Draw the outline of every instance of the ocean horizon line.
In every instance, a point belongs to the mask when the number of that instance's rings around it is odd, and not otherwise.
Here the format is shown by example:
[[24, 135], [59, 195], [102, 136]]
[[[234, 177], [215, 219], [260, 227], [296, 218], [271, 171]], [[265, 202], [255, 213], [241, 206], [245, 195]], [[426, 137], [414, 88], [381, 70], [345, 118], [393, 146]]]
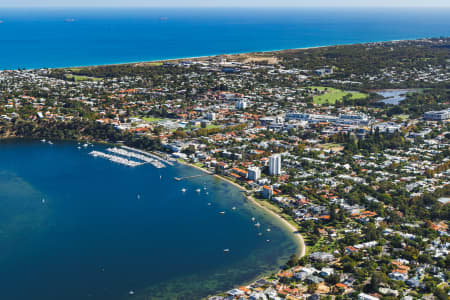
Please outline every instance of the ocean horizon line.
[[[268, 50], [259, 50], [239, 52], [225, 53], [220, 53], [210, 54], [195, 56], [169, 57], [158, 59], [145, 59], [137, 61], [123, 62], [99, 64], [89, 64], [54, 67], [28, 68], [19, 68], [22, 69], [29, 70], [52, 69], [59, 69], [82, 68], [97, 67], [120, 66], [136, 64], [140, 64], [175, 61], [180, 60], [203, 59], [221, 56], [228, 56], [248, 54], [259, 53], [266, 53], [288, 51], [303, 50], [323, 48], [341, 46], [364, 45], [366, 44], [381, 43], [398, 42], [413, 41], [429, 39], [437, 39], [442, 37], [419, 37], [415, 38], [411, 38], [399, 39], [387, 40], [365, 41], [353, 43], [332, 44], [326, 45], [308, 46], [304, 47], [292, 48], [284, 48]], [[12, 71], [17, 69], [3, 69], [3, 71]]]
[[[26, 9], [82, 9], [84, 8], [89, 9], [114, 9], [118, 8], [122, 9], [127, 8], [133, 9], [146, 8], [152, 8], [175, 9], [179, 8], [184, 9], [188, 8], [195, 9], [200, 9], [204, 8], [207, 9], [216, 8], [220, 9], [227, 8], [233, 9], [234, 8], [240, 9], [244, 8], [253, 9], [272, 9], [276, 8], [285, 9], [307, 9], [311, 8], [324, 9], [337, 9], [341, 10], [352, 9], [370, 9], [377, 8], [381, 9], [388, 8], [399, 8], [403, 9], [407, 8], [418, 9], [441, 9], [443, 8], [450, 9], [450, 6], [441, 5], [443, 6], [413, 5], [410, 6], [406, 5], [385, 5], [381, 6], [371, 5], [364, 6], [364, 5], [341, 6], [335, 5], [328, 5], [318, 6], [312, 5], [294, 6], [278, 6], [274, 5], [256, 6], [207, 6], [168, 6], [146, 5], [131, 6], [109, 5], [108, 7], [102, 6], [53, 6], [28, 6], [27, 4]], [[23, 9], [24, 6], [0, 6], [0, 8], [13, 9]]]
[[[147, 8], [137, 9], [131, 8], [100, 10], [93, 8], [63, 9], [53, 8], [32, 9], [5, 9], [0, 12], [0, 41], [2, 45], [0, 60], [0, 69], [12, 70], [25, 69], [88, 67], [199, 58], [222, 55], [233, 55], [246, 53], [297, 50], [315, 47], [324, 47], [417, 39], [449, 36], [448, 10], [424, 9], [373, 9], [359, 8], [355, 9], [313, 8], [286, 9], [248, 8], [244, 9], [228, 8], [221, 9], [215, 8]], [[428, 26], [417, 26], [414, 20], [424, 20]]]

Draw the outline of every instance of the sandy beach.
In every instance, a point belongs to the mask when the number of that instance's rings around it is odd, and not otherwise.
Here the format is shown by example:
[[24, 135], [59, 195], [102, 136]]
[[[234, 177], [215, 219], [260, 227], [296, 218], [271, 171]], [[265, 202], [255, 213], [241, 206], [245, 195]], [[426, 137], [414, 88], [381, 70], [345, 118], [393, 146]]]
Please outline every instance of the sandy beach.
[[[300, 258], [306, 255], [306, 247], [303, 236], [299, 232], [297, 228], [292, 224], [281, 216], [276, 213], [268, 208], [262, 205], [255, 199], [251, 196], [247, 196], [247, 199], [251, 202], [256, 206], [262, 209], [274, 217], [281, 221], [281, 222], [291, 233], [294, 236], [295, 240], [299, 247], [299, 251], [298, 256]], [[215, 174], [213, 176], [224, 181], [225, 181], [243, 191], [248, 191], [244, 187], [232, 181], [225, 177]], [[189, 163], [183, 161], [179, 161], [179, 163], [189, 166], [206, 173], [211, 174], [212, 173], [202, 168]]]
[[372, 41], [352, 43], [336, 44], [328, 44], [317, 46], [290, 48], [286, 48], [267, 50], [254, 51], [244, 52], [218, 53], [200, 56], [192, 56], [171, 58], [152, 60], [135, 61], [127, 62], [120, 62], [108, 64], [100, 64], [58, 67], [52, 69], [73, 69], [92, 68], [116, 66], [149, 66], [157, 64], [170, 63], [178, 63], [182, 61], [187, 61], [198, 62], [220, 57], [227, 58], [232, 60], [244, 56], [257, 57], [270, 60], [274, 54], [285, 53], [300, 51], [305, 51], [314, 49], [327, 48], [341, 46], [348, 46], [366, 44], [371, 44], [395, 42], [420, 40], [418, 39], [385, 40], [379, 41]]

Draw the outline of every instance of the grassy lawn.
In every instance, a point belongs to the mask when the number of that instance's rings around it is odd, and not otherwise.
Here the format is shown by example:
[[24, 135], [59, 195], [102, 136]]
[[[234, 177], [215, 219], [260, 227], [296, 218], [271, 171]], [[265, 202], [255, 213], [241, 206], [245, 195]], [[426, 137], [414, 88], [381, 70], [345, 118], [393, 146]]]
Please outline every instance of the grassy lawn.
[[332, 143], [326, 143], [328, 144], [323, 144], [321, 148], [324, 149], [329, 149], [341, 146], [340, 144]]
[[70, 79], [74, 78], [76, 82], [77, 81], [99, 81], [103, 79], [101, 78], [100, 78], [84, 76], [69, 74], [67, 74], [65, 75], [66, 79]]
[[150, 66], [161, 66], [164, 64], [161, 62], [151, 62], [147, 64]]
[[137, 116], [137, 118], [139, 118], [145, 121], [150, 122], [158, 122], [165, 119], [160, 118], [152, 117], [141, 117]]
[[396, 119], [404, 120], [409, 118], [409, 115], [401, 114], [399, 115], [394, 115], [393, 118], [398, 118]]
[[321, 105], [324, 104], [334, 104], [338, 101], [341, 101], [346, 94], [350, 94], [352, 95], [351, 99], [362, 99], [367, 97], [368, 95], [363, 93], [351, 91], [343, 91], [338, 89], [322, 87], [314, 86], [310, 88], [312, 89], [316, 89], [319, 91], [325, 91], [326, 88], [326, 90], [325, 94], [315, 96], [313, 99], [313, 103]]

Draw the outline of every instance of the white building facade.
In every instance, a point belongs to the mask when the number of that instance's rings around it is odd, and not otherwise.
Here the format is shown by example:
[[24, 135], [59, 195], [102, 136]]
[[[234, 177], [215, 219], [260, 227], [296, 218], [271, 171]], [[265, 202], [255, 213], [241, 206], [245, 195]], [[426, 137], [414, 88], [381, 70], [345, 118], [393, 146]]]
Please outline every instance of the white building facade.
[[247, 169], [248, 175], [248, 179], [254, 181], [255, 181], [259, 180], [261, 176], [261, 172], [260, 168], [256, 167], [251, 167]]
[[271, 156], [269, 160], [269, 174], [273, 176], [276, 176], [281, 174], [281, 157], [279, 154], [275, 154]]

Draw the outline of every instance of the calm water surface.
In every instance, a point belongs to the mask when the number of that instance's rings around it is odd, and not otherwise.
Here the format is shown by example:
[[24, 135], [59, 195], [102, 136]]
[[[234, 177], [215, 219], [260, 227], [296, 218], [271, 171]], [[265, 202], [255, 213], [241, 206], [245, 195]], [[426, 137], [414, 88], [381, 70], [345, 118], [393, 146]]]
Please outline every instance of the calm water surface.
[[437, 9], [373, 8], [367, 9], [345, 8], [310, 8], [268, 9], [208, 8], [184, 9], [178, 8], [106, 9], [7, 9], [1, 8], [0, 13], [0, 51], [0, 69], [59, 67], [121, 63], [219, 54], [307, 47], [366, 42], [446, 36], [450, 36], [450, 9]]
[[[175, 181], [172, 177], [199, 174], [198, 170], [180, 165], [159, 170], [147, 165], [131, 168], [89, 156], [88, 152], [93, 149], [102, 150], [104, 145], [78, 150], [75, 143], [60, 143], [52, 145], [28, 141], [0, 142], [0, 298], [9, 300], [96, 299], [198, 299], [214, 292], [228, 289], [239, 283], [244, 283], [263, 273], [274, 271], [298, 250], [291, 236], [274, 220], [249, 204], [237, 188], [209, 176], [181, 182]], [[258, 236], [258, 230], [250, 220], [253, 215], [260, 222], [263, 236]], [[136, 291], [135, 297], [127, 295], [130, 290]], [[229, 248], [232, 252], [225, 254], [224, 248]], [[187, 192], [183, 194], [181, 188], [186, 188]]]

